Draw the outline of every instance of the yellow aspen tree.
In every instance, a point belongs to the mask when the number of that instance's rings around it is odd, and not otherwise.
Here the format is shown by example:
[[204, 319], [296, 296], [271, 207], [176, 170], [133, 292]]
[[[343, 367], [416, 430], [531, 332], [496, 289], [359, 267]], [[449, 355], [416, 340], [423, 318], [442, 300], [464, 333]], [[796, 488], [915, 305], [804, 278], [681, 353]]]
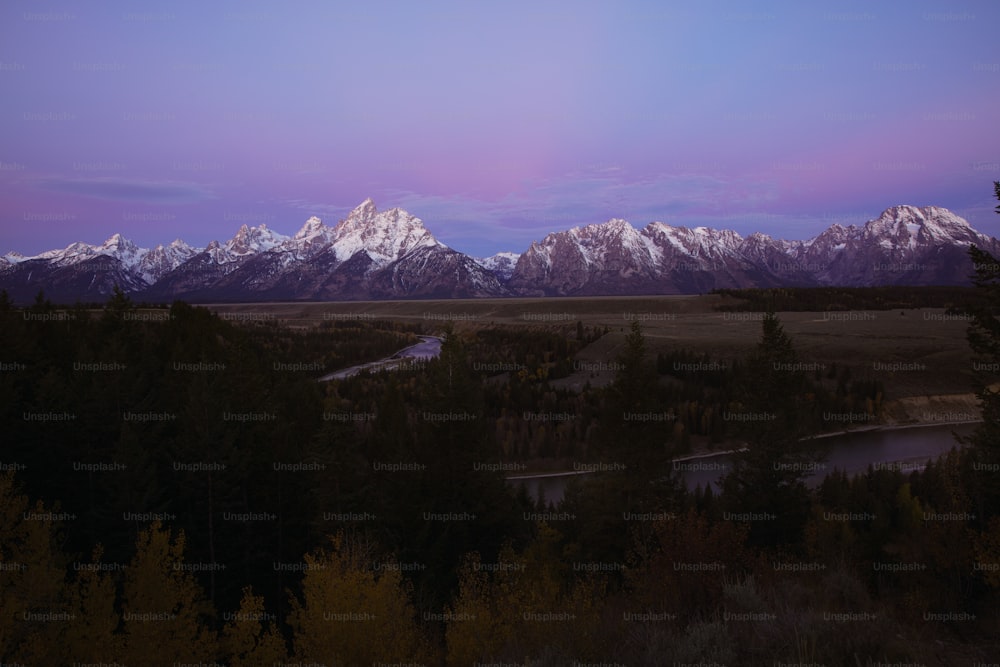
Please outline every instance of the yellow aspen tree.
[[126, 572], [122, 604], [124, 639], [123, 663], [130, 665], [173, 665], [177, 663], [212, 662], [217, 656], [217, 641], [206, 622], [213, 612], [200, 586], [190, 571], [184, 567], [183, 556], [185, 540], [182, 531], [171, 541], [171, 530], [156, 521], [139, 534], [136, 545], [136, 553]]
[[557, 532], [544, 523], [539, 525], [537, 539], [520, 555], [508, 547], [502, 550], [497, 563], [482, 564], [477, 553], [467, 557], [460, 579], [459, 592], [448, 614], [446, 634], [447, 664], [455, 666], [502, 661], [520, 662], [554, 653], [566, 658], [595, 659], [599, 644], [600, 615], [593, 602], [603, 594], [603, 588], [591, 579], [564, 584], [565, 566], [558, 551]]
[[283, 637], [276, 628], [276, 618], [265, 610], [263, 597], [253, 594], [251, 587], [244, 588], [239, 610], [229, 619], [222, 631], [222, 643], [231, 667], [270, 667], [288, 660], [288, 653]]
[[467, 555], [460, 576], [458, 592], [451, 607], [446, 614], [446, 624], [447, 664], [451, 666], [474, 664], [498, 653], [505, 640], [513, 630], [506, 624], [509, 620], [501, 617], [494, 609], [496, 601], [493, 597], [493, 588], [489, 575], [481, 568], [479, 553]]
[[7, 661], [28, 664], [56, 664], [66, 661], [61, 639], [73, 617], [65, 605], [65, 582], [68, 560], [59, 548], [59, 525], [62, 519], [76, 518], [56, 510], [46, 509], [40, 500], [33, 505], [16, 489], [13, 472], [0, 474], [0, 653]]
[[74, 663], [109, 664], [117, 662], [121, 659], [121, 637], [116, 633], [121, 619], [115, 609], [116, 589], [114, 581], [108, 572], [112, 564], [102, 563], [103, 549], [100, 545], [94, 549], [90, 563], [81, 563], [69, 593], [69, 607], [75, 617], [68, 628], [65, 641]]
[[332, 537], [332, 550], [304, 556], [305, 573], [302, 585], [302, 601], [292, 597], [289, 623], [292, 627], [295, 659], [324, 663], [330, 667], [372, 664], [377, 662], [430, 663], [428, 645], [416, 621], [414, 610], [408, 599], [409, 591], [404, 582], [399, 568], [386, 564], [376, 570], [358, 551], [345, 544], [343, 535]]

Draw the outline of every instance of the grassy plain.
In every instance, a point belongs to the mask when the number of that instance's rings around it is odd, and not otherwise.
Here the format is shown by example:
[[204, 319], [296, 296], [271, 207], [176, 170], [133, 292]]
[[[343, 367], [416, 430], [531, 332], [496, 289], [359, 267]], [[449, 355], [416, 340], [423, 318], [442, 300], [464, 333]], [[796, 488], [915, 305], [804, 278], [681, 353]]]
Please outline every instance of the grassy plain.
[[[577, 355], [580, 361], [607, 362], [615, 360], [633, 318], [642, 322], [650, 353], [680, 348], [708, 354], [718, 360], [741, 357], [760, 340], [760, 313], [732, 313], [715, 311], [718, 305], [736, 303], [732, 297], [713, 295], [678, 296], [534, 298], [313, 303], [205, 304], [210, 309], [232, 320], [273, 319], [291, 327], [310, 327], [329, 320], [384, 319], [423, 324], [429, 334], [442, 329], [450, 321], [458, 331], [495, 326], [557, 329], [574, 336], [578, 320], [588, 327], [608, 327], [610, 332]], [[888, 399], [971, 393], [975, 374], [972, 356], [965, 338], [967, 322], [945, 315], [944, 309], [913, 309], [901, 311], [778, 312], [786, 331], [791, 335], [802, 363], [849, 366], [853, 378], [873, 378], [883, 381]], [[598, 374], [578, 373], [568, 384], [606, 380]]]

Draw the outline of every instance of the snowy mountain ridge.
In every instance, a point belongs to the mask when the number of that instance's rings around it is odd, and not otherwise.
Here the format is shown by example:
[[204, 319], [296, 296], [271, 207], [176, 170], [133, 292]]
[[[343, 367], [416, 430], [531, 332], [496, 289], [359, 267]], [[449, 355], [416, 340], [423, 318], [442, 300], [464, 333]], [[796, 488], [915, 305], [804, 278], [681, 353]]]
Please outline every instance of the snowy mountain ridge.
[[146, 250], [117, 233], [98, 246], [81, 242], [28, 257], [12, 252], [0, 258], [0, 285], [20, 297], [55, 286], [58, 297], [101, 300], [117, 283], [145, 297], [159, 299], [357, 299], [477, 296], [530, 296], [697, 293], [723, 287], [763, 287], [789, 285], [967, 284], [970, 267], [965, 251], [971, 242], [994, 254], [1000, 254], [1000, 242], [973, 229], [964, 219], [941, 207], [894, 206], [859, 226], [834, 224], [812, 239], [788, 242], [757, 232], [744, 237], [732, 230], [676, 226], [654, 220], [641, 229], [620, 218], [548, 234], [521, 253], [503, 252], [478, 260], [454, 250], [437, 240], [418, 218], [397, 207], [381, 212], [368, 198], [332, 227], [311, 216], [292, 237], [261, 226], [242, 225], [231, 239], [196, 249], [180, 240]]

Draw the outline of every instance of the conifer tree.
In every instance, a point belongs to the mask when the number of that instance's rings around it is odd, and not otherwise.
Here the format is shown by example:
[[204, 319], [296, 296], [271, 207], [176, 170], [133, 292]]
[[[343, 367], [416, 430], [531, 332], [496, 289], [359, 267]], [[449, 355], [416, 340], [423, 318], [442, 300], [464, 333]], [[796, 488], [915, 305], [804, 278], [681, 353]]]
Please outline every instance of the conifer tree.
[[671, 469], [665, 464], [673, 452], [671, 440], [674, 423], [677, 417], [667, 410], [658, 397], [658, 380], [654, 365], [649, 358], [645, 336], [638, 320], [633, 320], [622, 351], [616, 359], [618, 369], [608, 397], [609, 413], [606, 423], [609, 456], [622, 458], [632, 479], [642, 478], [645, 486], [655, 479], [668, 476]]
[[[1000, 342], [1000, 259], [974, 245], [970, 245], [969, 253], [973, 266], [972, 282], [981, 296], [979, 303], [966, 305], [964, 310], [970, 321], [966, 337], [974, 354], [978, 357], [980, 372], [976, 374], [976, 394], [982, 409], [982, 422], [971, 436], [963, 440], [973, 448], [972, 454], [974, 471], [969, 484], [971, 494], [977, 503], [981, 522], [985, 523], [992, 516], [1000, 515], [1000, 383]], [[995, 196], [1000, 200], [1000, 181], [994, 181]], [[1000, 215], [1000, 204], [995, 210]]]
[[675, 510], [682, 494], [682, 482], [669, 461], [674, 451], [673, 432], [677, 417], [658, 399], [659, 389], [654, 364], [647, 357], [646, 339], [638, 320], [633, 320], [622, 350], [616, 358], [617, 369], [614, 381], [605, 395], [604, 417], [601, 424], [601, 461], [610, 468], [581, 484], [567, 487], [563, 510], [574, 516], [572, 526], [577, 540], [584, 546], [588, 557], [597, 560], [621, 561], [625, 556], [634, 531], [647, 528], [644, 522], [625, 520], [629, 516]]
[[730, 514], [747, 517], [751, 522], [750, 540], [752, 544], [765, 545], [799, 541], [808, 513], [808, 496], [803, 480], [823, 457], [816, 444], [802, 440], [807, 433], [806, 415], [809, 407], [805, 400], [807, 379], [800, 366], [792, 342], [774, 313], [768, 311], [762, 322], [762, 337], [747, 362], [738, 401], [724, 417], [734, 422], [746, 444], [745, 450], [734, 455], [734, 468], [724, 479], [725, 504]]

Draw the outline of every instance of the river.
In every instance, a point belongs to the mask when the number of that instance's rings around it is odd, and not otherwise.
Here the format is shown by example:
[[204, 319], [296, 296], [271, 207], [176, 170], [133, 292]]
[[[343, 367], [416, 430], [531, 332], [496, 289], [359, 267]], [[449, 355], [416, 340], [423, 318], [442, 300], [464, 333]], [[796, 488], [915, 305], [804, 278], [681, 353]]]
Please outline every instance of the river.
[[[950, 425], [915, 426], [881, 430], [856, 431], [819, 438], [820, 443], [827, 448], [827, 458], [815, 466], [815, 471], [806, 478], [807, 486], [817, 486], [824, 476], [835, 469], [843, 470], [852, 476], [866, 471], [869, 465], [890, 467], [906, 472], [923, 468], [927, 460], [939, 457], [958, 444], [952, 434], [968, 435], [976, 428], [976, 422]], [[683, 477], [690, 490], [699, 485], [711, 484], [714, 490], [718, 490], [717, 479], [731, 469], [731, 456], [721, 454], [674, 461], [673, 466]], [[570, 472], [557, 474], [512, 476], [507, 481], [515, 487], [524, 483], [530, 496], [537, 499], [540, 492], [544, 492], [546, 500], [557, 503], [564, 497], [566, 487], [570, 480], [582, 474]]]
[[443, 339], [435, 336], [419, 336], [421, 342], [401, 350], [389, 357], [376, 361], [358, 365], [332, 372], [319, 378], [318, 381], [322, 382], [350, 377], [365, 370], [380, 371], [396, 370], [415, 361], [434, 358], [440, 355]]
[[[871, 429], [818, 437], [819, 442], [826, 450], [826, 459], [813, 465], [816, 471], [806, 477], [807, 486], [817, 486], [824, 476], [835, 469], [842, 470], [853, 476], [864, 472], [870, 464], [896, 468], [904, 472], [921, 469], [927, 460], [939, 457], [958, 444], [952, 434], [969, 435], [978, 424], [967, 423], [923, 425], [886, 429]], [[416, 360], [425, 360], [439, 356], [443, 340], [435, 336], [419, 336], [421, 342], [403, 349], [384, 359], [339, 370], [321, 377], [319, 382], [349, 377], [366, 370], [395, 370]], [[718, 491], [718, 479], [731, 469], [732, 461], [728, 453], [676, 460], [671, 464], [682, 475], [689, 489], [709, 484]], [[601, 473], [566, 472], [545, 474], [508, 476], [508, 482], [514, 487], [524, 484], [530, 496], [536, 499], [543, 491], [547, 500], [557, 503], [563, 499], [567, 485], [574, 477]]]

